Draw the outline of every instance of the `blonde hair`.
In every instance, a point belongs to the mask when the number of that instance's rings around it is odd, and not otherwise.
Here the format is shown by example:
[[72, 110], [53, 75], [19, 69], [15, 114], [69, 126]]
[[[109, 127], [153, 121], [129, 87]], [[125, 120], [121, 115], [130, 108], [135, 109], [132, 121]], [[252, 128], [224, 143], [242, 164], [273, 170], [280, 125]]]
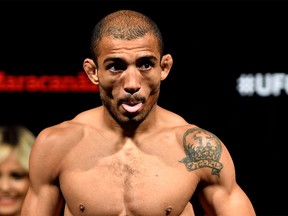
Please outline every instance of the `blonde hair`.
[[32, 146], [35, 141], [36, 138], [34, 134], [29, 130], [26, 127], [18, 125], [13, 125], [15, 126], [0, 126], [0, 163], [1, 163], [9, 156], [11, 152], [15, 151], [16, 152], [19, 164], [27, 171], [28, 171], [29, 167], [29, 159]]

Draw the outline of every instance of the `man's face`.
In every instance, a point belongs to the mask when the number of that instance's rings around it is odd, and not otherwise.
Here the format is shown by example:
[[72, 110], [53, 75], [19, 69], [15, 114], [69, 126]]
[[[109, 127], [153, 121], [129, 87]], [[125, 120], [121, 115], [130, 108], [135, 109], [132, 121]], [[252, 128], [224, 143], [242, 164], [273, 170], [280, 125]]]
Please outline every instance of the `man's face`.
[[98, 70], [99, 88], [100, 96], [104, 105], [119, 123], [134, 122], [141, 122], [144, 120], [156, 103], [159, 96], [159, 93], [161, 80], [160, 53], [158, 47], [157, 40], [151, 35], [147, 35], [144, 37], [132, 40], [127, 40], [115, 39], [108, 37], [104, 37], [101, 41], [98, 48]]

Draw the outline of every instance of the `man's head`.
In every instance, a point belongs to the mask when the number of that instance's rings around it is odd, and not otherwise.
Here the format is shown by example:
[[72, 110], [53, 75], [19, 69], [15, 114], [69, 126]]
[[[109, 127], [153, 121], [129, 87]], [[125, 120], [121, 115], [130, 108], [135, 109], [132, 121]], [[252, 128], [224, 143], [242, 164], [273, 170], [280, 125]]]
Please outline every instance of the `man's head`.
[[113, 13], [105, 17], [98, 23], [94, 29], [91, 44], [94, 55], [93, 59], [85, 59], [83, 65], [84, 69], [91, 81], [99, 87], [100, 96], [104, 106], [115, 120], [122, 126], [139, 124], [147, 117], [151, 110], [156, 106], [160, 90], [160, 84], [168, 75], [173, 63], [172, 56], [169, 54], [163, 55], [163, 43], [161, 34], [157, 26], [151, 19], [140, 13], [128, 10], [122, 10]]
[[135, 11], [129, 10], [120, 10], [115, 12], [108, 15], [100, 20], [93, 30], [90, 47], [93, 61], [94, 60], [97, 66], [98, 47], [99, 43], [103, 37], [107, 37], [108, 36], [115, 39], [132, 40], [143, 36], [149, 33], [154, 35], [158, 42], [159, 50], [162, 57], [163, 53], [164, 46], [163, 42], [162, 35], [158, 27], [155, 22], [145, 15]]

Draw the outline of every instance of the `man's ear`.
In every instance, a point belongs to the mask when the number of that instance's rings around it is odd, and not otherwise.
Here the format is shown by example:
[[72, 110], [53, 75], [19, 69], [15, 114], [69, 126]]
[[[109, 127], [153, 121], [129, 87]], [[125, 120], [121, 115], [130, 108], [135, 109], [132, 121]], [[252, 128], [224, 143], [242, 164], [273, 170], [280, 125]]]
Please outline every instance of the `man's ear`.
[[161, 62], [161, 66], [162, 70], [161, 75], [161, 80], [167, 79], [166, 78], [168, 75], [172, 67], [173, 63], [173, 59], [171, 55], [169, 54], [167, 54], [163, 56]]
[[93, 60], [88, 58], [86, 58], [83, 63], [83, 68], [86, 73], [88, 77], [91, 81], [93, 84], [98, 85], [99, 81], [98, 80], [98, 73], [97, 68]]
[[[86, 58], [83, 63], [83, 68], [91, 82], [97, 85], [98, 85], [99, 82], [98, 77], [98, 73], [97, 68], [93, 60], [88, 58]], [[172, 67], [173, 63], [173, 59], [171, 55], [169, 54], [167, 54], [162, 57], [161, 64], [162, 71], [161, 74], [161, 80], [165, 80], [168, 75]]]

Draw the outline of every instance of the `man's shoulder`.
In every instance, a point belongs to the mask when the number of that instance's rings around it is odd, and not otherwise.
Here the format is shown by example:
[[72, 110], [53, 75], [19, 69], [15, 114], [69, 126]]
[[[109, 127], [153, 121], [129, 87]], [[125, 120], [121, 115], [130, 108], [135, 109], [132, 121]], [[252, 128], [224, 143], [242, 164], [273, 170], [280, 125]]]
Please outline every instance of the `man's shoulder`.
[[70, 143], [74, 140], [80, 139], [82, 132], [83, 128], [83, 124], [73, 120], [68, 120], [58, 124], [44, 128], [38, 135], [36, 139], [36, 143], [39, 147], [39, 144], [43, 148], [46, 146], [51, 146], [47, 148], [49, 148], [53, 146], [55, 146], [59, 144], [63, 146], [63, 144], [68, 142]]

